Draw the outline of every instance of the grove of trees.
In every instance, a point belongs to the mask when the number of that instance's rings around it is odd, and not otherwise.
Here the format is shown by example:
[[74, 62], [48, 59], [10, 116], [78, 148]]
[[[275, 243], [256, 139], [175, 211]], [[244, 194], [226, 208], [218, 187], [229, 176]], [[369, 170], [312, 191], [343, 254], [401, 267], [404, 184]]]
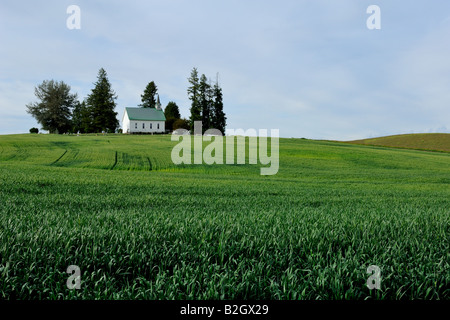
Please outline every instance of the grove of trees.
[[27, 112], [31, 114], [43, 128], [51, 133], [57, 133], [80, 132], [86, 133], [97, 132], [115, 132], [119, 125], [117, 118], [117, 112], [114, 111], [116, 105], [115, 101], [117, 97], [115, 93], [112, 89], [105, 70], [101, 68], [98, 73], [98, 78], [92, 91], [82, 103], [77, 100], [77, 94], [72, 94], [70, 86], [62, 81], [49, 80], [45, 80], [35, 88], [35, 95], [39, 101], [27, 105]]
[[194, 121], [202, 121], [202, 133], [209, 129], [219, 129], [224, 135], [226, 124], [226, 117], [223, 108], [223, 99], [222, 90], [218, 82], [218, 76], [214, 84], [203, 74], [199, 77], [197, 69], [193, 68], [189, 79], [190, 87], [188, 87], [188, 95], [191, 102], [191, 106], [190, 111], [191, 113], [189, 121], [191, 133], [194, 129]]
[[[97, 79], [91, 92], [82, 102], [78, 101], [76, 93], [71, 93], [71, 87], [62, 81], [45, 80], [35, 88], [35, 95], [38, 101], [26, 105], [28, 113], [32, 115], [41, 126], [43, 130], [47, 130], [51, 133], [64, 133], [79, 132], [83, 133], [116, 132], [119, 127], [119, 122], [115, 111], [117, 96], [112, 87], [105, 70], [101, 68], [98, 73]], [[203, 127], [203, 132], [210, 128], [218, 129], [224, 134], [226, 123], [226, 118], [223, 109], [222, 91], [217, 80], [214, 85], [204, 74], [199, 77], [197, 69], [193, 68], [189, 80], [188, 95], [191, 102], [190, 119], [181, 118], [180, 110], [176, 102], [170, 101], [164, 109], [166, 120], [166, 129], [171, 131], [181, 128], [189, 130], [193, 130], [194, 121], [202, 121]], [[141, 108], [155, 108], [159, 102], [158, 89], [154, 81], [150, 81], [141, 96]], [[33, 128], [33, 132], [39, 129]]]

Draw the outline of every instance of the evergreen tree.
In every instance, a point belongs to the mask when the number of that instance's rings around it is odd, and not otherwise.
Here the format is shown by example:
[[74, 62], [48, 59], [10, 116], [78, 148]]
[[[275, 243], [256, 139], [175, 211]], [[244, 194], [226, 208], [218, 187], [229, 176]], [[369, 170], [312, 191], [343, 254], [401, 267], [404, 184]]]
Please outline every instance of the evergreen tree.
[[26, 105], [28, 114], [29, 113], [41, 124], [43, 129], [47, 130], [51, 133], [63, 133], [68, 132], [71, 128], [71, 122], [72, 110], [76, 104], [77, 94], [70, 94], [70, 86], [61, 81], [60, 82], [52, 80], [45, 80], [35, 88], [35, 95], [41, 101], [39, 102], [31, 103]]
[[214, 88], [210, 79], [208, 83], [207, 98], [208, 103], [209, 119], [209, 124], [208, 128], [210, 129], [212, 128], [217, 129], [214, 125]]
[[103, 131], [110, 132], [114, 132], [120, 124], [116, 118], [117, 114], [114, 110], [116, 106], [116, 101], [117, 97], [115, 93], [112, 89], [105, 70], [101, 68], [98, 74], [98, 79], [92, 92], [87, 98], [86, 102], [90, 115], [92, 121], [89, 127], [89, 132], [99, 132]]
[[213, 88], [213, 95], [212, 118], [212, 127], [221, 131], [224, 136], [225, 134], [226, 122], [226, 118], [225, 114], [223, 110], [223, 99], [222, 90], [218, 83], [217, 79], [216, 82]]
[[85, 101], [81, 102], [77, 102], [77, 103], [73, 111], [72, 122], [73, 128], [72, 126], [72, 131], [75, 133], [79, 132], [84, 133], [92, 132], [93, 131], [92, 126], [92, 122], [90, 109], [87, 106]]
[[72, 113], [72, 132], [76, 132], [81, 131], [82, 119], [82, 102], [81, 104], [78, 100], [75, 104], [75, 106]]
[[164, 112], [166, 119], [175, 118], [173, 119], [178, 119], [181, 117], [180, 114], [178, 105], [175, 102], [171, 101], [167, 104], [167, 105], [164, 111]]
[[198, 72], [196, 68], [192, 69], [190, 77], [188, 80], [191, 86], [187, 89], [189, 98], [191, 102], [190, 114], [191, 113], [189, 120], [190, 129], [192, 133], [194, 129], [194, 121], [202, 121], [202, 111], [201, 107], [199, 103], [199, 83]]
[[212, 96], [211, 91], [211, 87], [205, 75], [204, 74], [200, 77], [199, 90], [199, 105], [201, 109], [201, 116], [203, 134], [207, 129], [211, 128], [211, 105], [212, 103], [211, 98]]
[[142, 104], [138, 105], [144, 108], [155, 108], [156, 106], [157, 87], [153, 80], [152, 80], [146, 87], [142, 96], [141, 97]]

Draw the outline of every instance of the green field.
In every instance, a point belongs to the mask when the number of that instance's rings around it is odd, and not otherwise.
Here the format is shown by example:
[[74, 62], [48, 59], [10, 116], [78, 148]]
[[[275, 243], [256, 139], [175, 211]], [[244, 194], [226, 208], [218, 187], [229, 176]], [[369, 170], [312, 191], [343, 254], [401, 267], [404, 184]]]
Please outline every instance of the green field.
[[[450, 299], [450, 154], [299, 139], [280, 139], [280, 165], [278, 175], [260, 176], [260, 165], [173, 165], [169, 156], [174, 145], [169, 136], [138, 136], [0, 135], [0, 295], [4, 299]], [[68, 265], [78, 265], [81, 270], [81, 290], [69, 290], [66, 286]], [[378, 265], [381, 270], [381, 290], [369, 290], [366, 285], [368, 265]]]
[[366, 139], [351, 141], [349, 143], [366, 145], [379, 146], [402, 148], [415, 149], [420, 150], [435, 151], [450, 152], [450, 133], [426, 133], [424, 134], [409, 134], [397, 135], [375, 138]]

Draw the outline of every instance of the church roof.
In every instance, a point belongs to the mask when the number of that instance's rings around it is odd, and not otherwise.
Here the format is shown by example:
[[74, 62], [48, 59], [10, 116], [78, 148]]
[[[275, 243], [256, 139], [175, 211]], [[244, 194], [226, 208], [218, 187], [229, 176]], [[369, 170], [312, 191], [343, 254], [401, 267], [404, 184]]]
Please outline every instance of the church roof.
[[131, 120], [152, 121], [165, 121], [166, 119], [163, 111], [162, 110], [158, 110], [154, 108], [142, 108], [130, 107], [126, 107], [125, 109], [129, 119]]

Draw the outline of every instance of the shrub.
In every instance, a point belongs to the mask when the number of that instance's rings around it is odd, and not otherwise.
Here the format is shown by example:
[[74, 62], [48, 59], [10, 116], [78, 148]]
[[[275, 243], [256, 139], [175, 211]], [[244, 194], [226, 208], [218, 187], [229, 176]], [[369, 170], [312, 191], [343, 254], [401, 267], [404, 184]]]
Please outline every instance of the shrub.
[[28, 130], [30, 131], [28, 132], [33, 133], [37, 133], [35, 134], [39, 133], [39, 129], [34, 127]]
[[186, 119], [177, 119], [173, 124], [173, 130], [180, 129], [184, 129], [189, 130], [190, 128], [189, 121]]

